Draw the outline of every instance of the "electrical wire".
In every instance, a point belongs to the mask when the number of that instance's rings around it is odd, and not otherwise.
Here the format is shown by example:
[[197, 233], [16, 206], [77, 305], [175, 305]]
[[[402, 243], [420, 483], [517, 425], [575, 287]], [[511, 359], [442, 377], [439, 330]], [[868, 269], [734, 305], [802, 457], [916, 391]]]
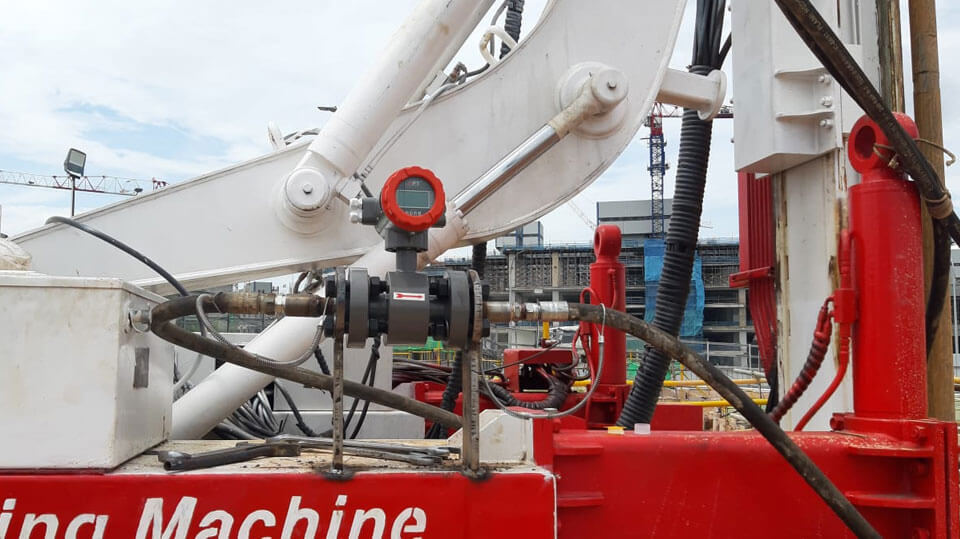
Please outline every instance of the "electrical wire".
[[361, 169], [355, 176], [362, 183], [377, 165], [382, 158], [419, 118], [430, 104], [438, 97], [448, 90], [458, 85], [462, 82], [463, 76], [459, 80], [444, 84], [432, 93], [427, 95], [419, 102], [419, 106], [406, 123], [388, 139], [384, 143]]
[[[380, 336], [373, 337], [373, 343], [371, 347], [371, 354], [369, 362], [372, 363], [372, 367], [369, 384], [370, 387], [374, 387], [376, 377], [377, 367], [380, 357], [379, 348], [381, 344]], [[365, 400], [359, 419], [353, 431], [350, 436], [351, 439], [356, 439], [363, 425], [369, 409], [370, 404], [370, 400]]]
[[[63, 224], [77, 229], [95, 237], [119, 249], [147, 266], [163, 278], [182, 296], [188, 296], [189, 292], [175, 277], [151, 259], [125, 243], [99, 230], [64, 216], [52, 216], [46, 220], [44, 224]], [[187, 385], [189, 379], [197, 372], [203, 358], [202, 354], [198, 354], [186, 374], [174, 380], [173, 391], [174, 395]], [[205, 329], [201, 329], [205, 337]]]
[[598, 305], [602, 311], [600, 336], [598, 341], [599, 351], [597, 371], [590, 388], [579, 403], [564, 411], [552, 412], [548, 412], [541, 414], [535, 414], [513, 411], [497, 398], [491, 387], [487, 376], [480, 374], [492, 402], [500, 409], [508, 415], [521, 419], [550, 419], [564, 417], [572, 414], [576, 412], [586, 405], [599, 385], [599, 380], [601, 379], [604, 365], [604, 340], [603, 333], [606, 326], [606, 317], [607, 309], [602, 303]]
[[187, 289], [173, 276], [155, 262], [135, 249], [111, 236], [101, 231], [79, 222], [73, 219], [61, 216], [52, 216], [46, 220], [45, 224], [51, 224], [55, 223], [64, 224], [80, 230], [97, 238], [117, 248], [140, 261], [166, 280], [181, 296], [185, 296], [189, 295]]
[[299, 409], [296, 405], [292, 397], [286, 389], [279, 383], [274, 383], [274, 388], [284, 399], [290, 408], [293, 415], [297, 422], [298, 429], [305, 435], [311, 437], [316, 437], [317, 433], [310, 428], [306, 423]]

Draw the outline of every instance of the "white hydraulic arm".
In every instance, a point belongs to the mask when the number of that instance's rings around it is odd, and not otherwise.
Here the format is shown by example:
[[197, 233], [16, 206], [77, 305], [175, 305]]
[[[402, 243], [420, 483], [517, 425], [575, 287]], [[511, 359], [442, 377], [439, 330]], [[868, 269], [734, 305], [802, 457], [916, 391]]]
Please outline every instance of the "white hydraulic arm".
[[[390, 269], [393, 260], [380, 250], [381, 240], [371, 229], [348, 222], [349, 201], [361, 189], [354, 173], [366, 171], [366, 184], [375, 193], [392, 171], [411, 164], [431, 169], [444, 182], [450, 201], [461, 208], [464, 220], [451, 211], [448, 227], [431, 236], [430, 255], [436, 256], [448, 248], [490, 238], [535, 219], [571, 198], [607, 168], [635, 135], [655, 99], [696, 107], [705, 118], [716, 111], [726, 87], [719, 71], [703, 78], [667, 70], [685, 1], [636, 2], [632, 0], [552, 1], [535, 28], [509, 55], [475, 79], [444, 92], [425, 108], [413, 102], [450, 60], [489, 8], [491, 0], [423, 0], [390, 41], [390, 46], [359, 82], [313, 141], [292, 146], [254, 160], [81, 216], [79, 220], [141, 247], [191, 289], [354, 262], [378, 275]], [[165, 292], [169, 289], [134, 260], [72, 230], [49, 225], [14, 239], [34, 255], [34, 270], [53, 274], [118, 276]], [[174, 438], [199, 437], [272, 379], [260, 374], [226, 364], [174, 404]], [[282, 361], [297, 357], [310, 346], [317, 320], [284, 318], [247, 345], [249, 351]]]

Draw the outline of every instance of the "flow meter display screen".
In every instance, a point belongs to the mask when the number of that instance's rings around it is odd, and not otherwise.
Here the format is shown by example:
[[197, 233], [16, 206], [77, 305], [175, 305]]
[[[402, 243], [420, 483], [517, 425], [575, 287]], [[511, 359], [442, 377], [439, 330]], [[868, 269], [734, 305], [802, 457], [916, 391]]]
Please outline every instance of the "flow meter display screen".
[[397, 204], [407, 214], [413, 216], [420, 216], [430, 210], [433, 206], [435, 198], [435, 194], [432, 186], [425, 179], [418, 177], [411, 177], [402, 181], [399, 185], [396, 192]]
[[397, 227], [410, 232], [417, 232], [425, 230], [441, 220], [445, 210], [446, 199], [441, 182], [429, 169], [412, 166], [395, 171], [386, 181], [381, 191], [380, 204], [385, 216]]

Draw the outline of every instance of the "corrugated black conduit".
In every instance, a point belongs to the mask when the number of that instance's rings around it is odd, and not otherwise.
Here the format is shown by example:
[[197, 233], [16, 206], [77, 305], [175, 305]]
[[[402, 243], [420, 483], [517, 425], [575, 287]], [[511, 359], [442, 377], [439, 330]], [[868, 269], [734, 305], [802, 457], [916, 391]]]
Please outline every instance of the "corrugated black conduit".
[[534, 410], [559, 409], [563, 406], [570, 391], [569, 385], [552, 376], [546, 375], [549, 386], [547, 396], [541, 400], [535, 401], [525, 401], [515, 398], [509, 390], [499, 385], [493, 384], [489, 384], [490, 390], [498, 400], [506, 406], [517, 407], [521, 407]]
[[[712, 121], [701, 121], [696, 110], [686, 109], [683, 116], [673, 209], [665, 243], [665, 252], [661, 277], [658, 287], [653, 325], [673, 336], [678, 335], [688, 297], [698, 237], [712, 134]], [[637, 423], [650, 423], [669, 365], [669, 358], [657, 349], [647, 346], [631, 390], [616, 424], [630, 428]], [[725, 4], [724, 0], [698, 0], [693, 65], [688, 69], [691, 73], [705, 75], [722, 66], [721, 37]]]

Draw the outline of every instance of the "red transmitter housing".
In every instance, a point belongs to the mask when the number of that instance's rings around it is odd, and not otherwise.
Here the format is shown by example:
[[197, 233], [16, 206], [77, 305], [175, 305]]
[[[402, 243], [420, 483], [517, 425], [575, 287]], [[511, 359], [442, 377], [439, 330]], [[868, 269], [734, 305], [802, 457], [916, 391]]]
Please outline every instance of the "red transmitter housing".
[[[385, 215], [394, 225], [408, 232], [419, 232], [427, 230], [436, 223], [444, 216], [446, 199], [441, 181], [432, 171], [420, 167], [413, 166], [400, 169], [393, 173], [386, 181], [380, 193], [380, 205]], [[405, 191], [405, 187], [412, 182], [420, 184], [425, 182], [428, 190], [407, 191], [414, 194], [430, 195], [425, 206], [415, 208], [401, 199], [401, 191]]]

